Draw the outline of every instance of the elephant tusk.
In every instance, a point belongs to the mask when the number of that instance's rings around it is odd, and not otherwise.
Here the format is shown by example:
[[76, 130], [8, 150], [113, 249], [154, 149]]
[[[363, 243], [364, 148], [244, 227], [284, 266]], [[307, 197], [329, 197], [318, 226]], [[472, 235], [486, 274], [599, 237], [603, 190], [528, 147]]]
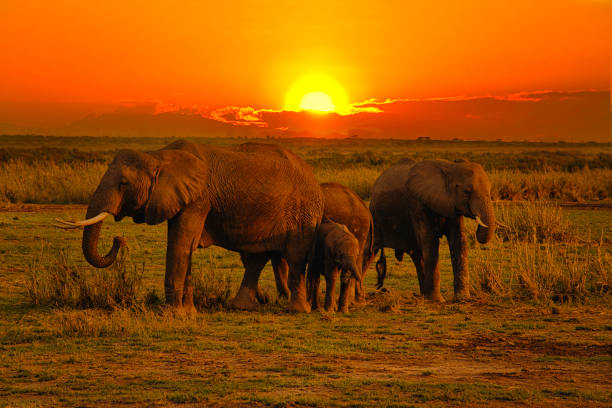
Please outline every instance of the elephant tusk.
[[54, 223], [52, 226], [63, 229], [67, 230], [72, 229], [76, 229], [81, 227], [74, 225], [63, 224], [55, 223]]
[[103, 212], [92, 218], [80, 221], [67, 221], [56, 218], [55, 221], [64, 225], [54, 224], [58, 228], [70, 229], [82, 227], [95, 224], [102, 221], [107, 217], [112, 214], [107, 212]]
[[479, 216], [476, 216], [475, 219], [478, 224], [479, 225], [484, 228], [488, 228], [488, 226], [482, 222], [482, 221]]

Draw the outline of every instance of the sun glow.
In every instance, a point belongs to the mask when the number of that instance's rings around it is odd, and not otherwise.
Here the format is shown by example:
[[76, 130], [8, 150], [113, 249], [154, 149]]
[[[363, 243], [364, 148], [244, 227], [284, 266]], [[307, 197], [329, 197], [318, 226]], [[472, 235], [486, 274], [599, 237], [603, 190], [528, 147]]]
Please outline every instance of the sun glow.
[[313, 74], [302, 77], [294, 83], [286, 94], [284, 107], [286, 110], [297, 111], [306, 110], [321, 113], [333, 112], [341, 114], [349, 114], [350, 108], [347, 95], [343, 88], [335, 80], [323, 75]]

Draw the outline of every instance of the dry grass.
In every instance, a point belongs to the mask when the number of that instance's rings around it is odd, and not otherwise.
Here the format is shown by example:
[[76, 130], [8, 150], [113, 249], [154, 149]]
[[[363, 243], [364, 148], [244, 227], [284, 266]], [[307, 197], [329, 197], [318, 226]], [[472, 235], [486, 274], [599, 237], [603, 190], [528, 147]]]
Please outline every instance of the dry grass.
[[477, 295], [492, 295], [499, 298], [540, 301], [556, 301], [560, 302], [583, 301], [590, 295], [604, 295], [612, 290], [612, 253], [601, 244], [594, 249], [563, 246], [550, 243], [537, 243], [514, 240], [505, 248], [508, 258], [499, 260], [499, 252], [492, 254], [486, 251], [480, 252], [480, 256], [470, 260], [472, 288]]
[[324, 167], [314, 168], [315, 175], [320, 183], [329, 182], [336, 182], [348, 187], [356, 193], [362, 200], [368, 200], [371, 194], [373, 185], [381, 172], [378, 168], [363, 166], [356, 166], [354, 167], [342, 168]]
[[206, 265], [199, 265], [199, 267], [194, 269], [192, 276], [192, 280], [194, 288], [194, 304], [198, 310], [215, 310], [226, 309], [233, 293], [233, 288], [235, 285], [229, 274], [218, 272], [213, 262], [209, 261]]
[[525, 173], [514, 170], [500, 170], [489, 172], [492, 188], [491, 195], [494, 200], [511, 200], [515, 201], [528, 200], [557, 200], [575, 202], [603, 200], [612, 196], [612, 170], [606, 169], [589, 170], [588, 168], [574, 172], [548, 171], [547, 172], [537, 171]]
[[542, 202], [536, 201], [510, 205], [497, 206], [496, 214], [500, 223], [497, 233], [500, 238], [505, 241], [516, 239], [517, 240], [526, 240], [540, 242], [552, 241], [559, 242], [576, 242], [576, 238], [575, 231], [568, 219], [565, 217], [561, 208], [558, 204], [551, 202]]
[[31, 303], [35, 305], [46, 305], [58, 307], [116, 309], [137, 306], [140, 302], [140, 295], [144, 265], [140, 269], [130, 261], [127, 249], [122, 248], [113, 266], [107, 269], [94, 270], [88, 267], [82, 267], [70, 261], [64, 251], [59, 251], [53, 255], [48, 254], [48, 250], [44, 246], [41, 254], [33, 259], [26, 272], [26, 287]]
[[106, 165], [99, 163], [89, 163], [57, 164], [53, 162], [37, 162], [29, 164], [24, 161], [17, 160], [6, 163], [0, 163], [0, 203], [53, 203], [57, 204], [78, 203], [82, 204], [88, 202], [100, 179], [106, 170]]
[[[104, 163], [92, 162], [56, 163], [52, 161], [37, 161], [29, 163], [24, 160], [14, 160], [7, 162], [0, 162], [0, 203], [27, 203], [86, 204], [107, 167]], [[584, 169], [576, 172], [563, 172], [559, 171], [523, 173], [515, 170], [497, 170], [489, 172], [492, 185], [492, 199], [497, 200], [558, 200], [575, 202], [596, 201], [612, 197], [612, 170], [608, 169], [588, 170]], [[372, 186], [382, 171], [382, 167], [357, 160], [354, 164], [348, 165], [325, 162], [315, 163], [313, 168], [319, 182], [335, 181], [349, 187], [365, 200], [370, 197]]]

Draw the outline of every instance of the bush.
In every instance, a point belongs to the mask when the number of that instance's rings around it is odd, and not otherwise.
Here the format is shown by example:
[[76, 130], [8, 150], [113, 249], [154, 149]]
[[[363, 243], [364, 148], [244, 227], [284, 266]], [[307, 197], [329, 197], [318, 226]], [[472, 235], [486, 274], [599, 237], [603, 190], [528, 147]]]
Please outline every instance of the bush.
[[127, 248], [122, 248], [119, 252], [116, 262], [108, 269], [93, 270], [87, 267], [82, 267], [70, 262], [64, 250], [57, 252], [54, 258], [43, 253], [40, 257], [34, 259], [28, 267], [26, 284], [29, 297], [32, 305], [48, 305], [56, 307], [115, 309], [121, 307], [131, 307], [137, 305], [139, 292], [142, 285], [142, 278], [144, 270], [144, 265], [139, 269], [130, 260]]

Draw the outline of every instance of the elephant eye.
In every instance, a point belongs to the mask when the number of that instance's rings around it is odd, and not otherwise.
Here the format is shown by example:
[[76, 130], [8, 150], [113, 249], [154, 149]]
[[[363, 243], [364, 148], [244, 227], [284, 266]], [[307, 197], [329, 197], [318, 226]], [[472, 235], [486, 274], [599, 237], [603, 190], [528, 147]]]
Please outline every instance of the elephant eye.
[[467, 194], [471, 194], [472, 193], [472, 189], [466, 189], [463, 191]]

